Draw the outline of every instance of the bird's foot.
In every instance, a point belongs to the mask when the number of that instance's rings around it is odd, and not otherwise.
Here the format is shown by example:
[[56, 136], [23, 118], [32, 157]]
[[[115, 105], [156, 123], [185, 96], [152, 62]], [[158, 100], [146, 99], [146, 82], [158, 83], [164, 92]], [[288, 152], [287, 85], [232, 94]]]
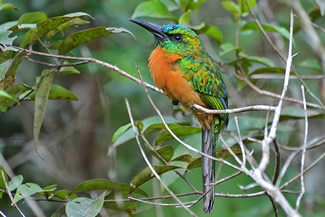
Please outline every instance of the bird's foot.
[[195, 105], [190, 105], [189, 107], [192, 111], [197, 110], [194, 106]]

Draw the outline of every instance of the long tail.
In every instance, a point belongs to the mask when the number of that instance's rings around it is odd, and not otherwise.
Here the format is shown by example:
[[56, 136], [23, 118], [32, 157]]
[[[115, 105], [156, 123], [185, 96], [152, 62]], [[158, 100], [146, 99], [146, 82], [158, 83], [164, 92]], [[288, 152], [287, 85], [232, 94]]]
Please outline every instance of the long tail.
[[[203, 209], [205, 213], [209, 213], [212, 211], [214, 203], [214, 186], [210, 184], [215, 183], [215, 161], [207, 157], [202, 156], [202, 168], [203, 190], [203, 194], [206, 194], [203, 198]], [[213, 123], [211, 129], [212, 130], [204, 129], [202, 127], [202, 152], [206, 154], [211, 156], [215, 156], [215, 147], [219, 132], [220, 128], [219, 127], [219, 123], [216, 127], [216, 123]], [[214, 121], [218, 123], [218, 120]]]

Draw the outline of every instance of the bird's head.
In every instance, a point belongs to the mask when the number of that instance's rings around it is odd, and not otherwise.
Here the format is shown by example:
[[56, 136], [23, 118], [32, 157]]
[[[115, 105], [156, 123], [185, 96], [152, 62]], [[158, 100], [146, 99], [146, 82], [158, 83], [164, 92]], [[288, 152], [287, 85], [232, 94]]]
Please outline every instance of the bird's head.
[[201, 52], [205, 52], [202, 44], [197, 34], [193, 31], [187, 27], [183, 25], [171, 24], [160, 26], [156, 24], [145, 21], [134, 19], [129, 20], [139, 25], [149, 31], [154, 35], [157, 40], [157, 47], [164, 49], [170, 53], [177, 54], [183, 56], [191, 56]]

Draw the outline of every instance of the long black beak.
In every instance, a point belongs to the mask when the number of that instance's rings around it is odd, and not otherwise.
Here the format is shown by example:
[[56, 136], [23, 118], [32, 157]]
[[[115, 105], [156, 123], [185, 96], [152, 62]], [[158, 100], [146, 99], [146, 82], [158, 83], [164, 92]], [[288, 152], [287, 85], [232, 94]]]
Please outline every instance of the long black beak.
[[163, 39], [167, 37], [169, 37], [164, 33], [163, 32], [163, 28], [160, 26], [156, 24], [141, 20], [135, 19], [129, 19], [130, 21], [135, 23], [139, 25], [152, 33], [155, 37], [159, 39]]

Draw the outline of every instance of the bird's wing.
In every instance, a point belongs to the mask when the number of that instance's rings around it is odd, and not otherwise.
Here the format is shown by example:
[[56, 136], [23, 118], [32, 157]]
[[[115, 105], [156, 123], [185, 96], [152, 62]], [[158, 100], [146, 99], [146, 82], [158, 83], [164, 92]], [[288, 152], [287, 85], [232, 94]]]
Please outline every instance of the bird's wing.
[[[210, 109], [223, 110], [228, 108], [228, 101], [226, 89], [226, 86], [223, 80], [220, 69], [210, 58], [205, 61], [198, 61], [191, 57], [181, 59], [180, 65], [184, 74], [185, 79], [192, 83], [194, 89], [199, 92], [202, 100]], [[223, 121], [228, 122], [228, 114], [220, 114], [219, 116]]]

